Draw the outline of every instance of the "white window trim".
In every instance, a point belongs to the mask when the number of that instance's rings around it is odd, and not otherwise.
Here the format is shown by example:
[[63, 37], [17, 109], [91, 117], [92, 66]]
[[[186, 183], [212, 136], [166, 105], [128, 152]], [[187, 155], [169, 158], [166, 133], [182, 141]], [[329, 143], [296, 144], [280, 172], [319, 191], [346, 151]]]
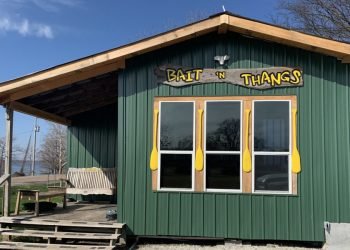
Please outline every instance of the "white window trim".
[[[204, 103], [204, 109], [203, 130], [203, 141], [204, 147], [203, 145], [204, 163], [204, 169], [203, 167], [204, 174], [203, 179], [204, 177], [203, 183], [204, 187], [203, 188], [204, 192], [210, 192], [231, 193], [242, 193], [243, 170], [242, 167], [242, 126], [243, 122], [242, 117], [243, 111], [242, 113], [243, 107], [243, 100], [223, 100], [217, 99], [219, 100], [205, 100]], [[232, 102], [239, 103], [240, 105], [240, 151], [207, 151], [206, 148], [206, 135], [207, 113], [207, 103], [210, 102]], [[207, 189], [206, 186], [206, 155], [209, 154], [221, 154], [236, 155], [240, 154], [240, 188], [238, 189]]]
[[[196, 133], [196, 108], [195, 101], [190, 101], [181, 100], [177, 101], [159, 101], [159, 110], [158, 127], [157, 136], [158, 158], [158, 164], [157, 189], [159, 191], [170, 191], [179, 192], [177, 191], [186, 192], [192, 192], [194, 191], [195, 183], [195, 171], [194, 167], [195, 161], [195, 155], [196, 143], [195, 139]], [[162, 103], [192, 103], [193, 105], [193, 145], [192, 150], [161, 150], [160, 146], [160, 142], [161, 120], [161, 107]], [[190, 154], [192, 155], [191, 180], [191, 184], [192, 184], [191, 188], [161, 188], [160, 184], [161, 182], [161, 154]]]
[[[252, 186], [252, 193], [257, 194], [292, 194], [292, 181], [291, 160], [291, 154], [292, 142], [291, 144], [292, 136], [292, 121], [291, 108], [292, 104], [291, 100], [277, 100], [275, 99], [271, 100], [265, 99], [267, 100], [254, 100], [253, 98], [252, 103], [252, 120], [251, 124], [252, 132], [252, 150], [251, 148], [252, 154], [252, 174], [251, 178]], [[257, 102], [288, 102], [289, 106], [289, 150], [288, 152], [254, 151], [255, 146], [254, 145], [254, 137], [255, 133], [254, 128], [255, 104]], [[288, 156], [288, 191], [283, 191], [255, 190], [255, 155], [284, 155]]]

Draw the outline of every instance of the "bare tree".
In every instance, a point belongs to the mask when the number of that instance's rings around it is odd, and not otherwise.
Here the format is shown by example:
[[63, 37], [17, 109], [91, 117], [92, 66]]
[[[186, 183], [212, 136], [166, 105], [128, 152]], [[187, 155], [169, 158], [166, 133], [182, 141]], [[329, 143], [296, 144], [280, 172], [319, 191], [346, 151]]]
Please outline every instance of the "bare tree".
[[274, 23], [304, 32], [314, 34], [323, 37], [341, 41], [350, 42], [350, 0], [282, 0], [281, 1], [277, 8], [279, 9], [276, 15], [272, 17]]
[[50, 127], [48, 132], [44, 139], [42, 146], [41, 144], [41, 149], [39, 153], [40, 158], [43, 164], [42, 169], [47, 173], [51, 173], [62, 174], [64, 168], [67, 163], [66, 148], [66, 127], [56, 124], [52, 124]]
[[[1, 138], [0, 139], [0, 175], [2, 175], [4, 171], [5, 159], [5, 151], [6, 145], [5, 138], [3, 137]], [[16, 139], [17, 138], [13, 137], [12, 156], [13, 160], [15, 160], [19, 157], [17, 156], [20, 155], [23, 153], [23, 149], [19, 146], [15, 144]]]

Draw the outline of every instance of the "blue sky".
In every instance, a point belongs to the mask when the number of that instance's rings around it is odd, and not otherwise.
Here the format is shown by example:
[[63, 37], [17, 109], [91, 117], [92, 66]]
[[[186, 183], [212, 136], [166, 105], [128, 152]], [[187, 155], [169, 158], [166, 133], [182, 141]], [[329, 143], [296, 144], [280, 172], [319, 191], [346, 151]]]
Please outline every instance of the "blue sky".
[[[72, 60], [109, 49], [194, 21], [222, 11], [222, 4], [226, 10], [247, 17], [269, 22], [279, 0], [150, 0], [146, 1], [136, 0], [119, 1], [114, 0], [0, 0], [0, 82], [18, 77]], [[35, 118], [15, 112], [14, 135], [16, 139], [15, 144], [25, 147], [29, 138]], [[48, 122], [39, 119], [41, 130], [39, 134], [39, 145], [48, 128]], [[0, 138], [5, 135], [4, 109], [0, 107]]]

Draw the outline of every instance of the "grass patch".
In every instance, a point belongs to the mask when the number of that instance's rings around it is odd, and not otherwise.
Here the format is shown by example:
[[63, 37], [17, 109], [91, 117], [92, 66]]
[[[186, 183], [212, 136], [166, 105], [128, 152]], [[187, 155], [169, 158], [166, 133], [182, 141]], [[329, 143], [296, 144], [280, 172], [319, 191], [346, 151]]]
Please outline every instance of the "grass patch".
[[[15, 209], [17, 194], [17, 190], [20, 189], [34, 190], [38, 190], [43, 192], [48, 191], [47, 184], [38, 184], [36, 185], [28, 185], [12, 186], [11, 189], [11, 197], [10, 208], [10, 212], [13, 213]], [[2, 215], [3, 201], [3, 187], [0, 187], [0, 215]], [[51, 202], [57, 203], [61, 203], [62, 201], [62, 197], [53, 197], [52, 199], [51, 197]], [[34, 200], [22, 199], [21, 204], [21, 205], [27, 202], [34, 202]], [[22, 212], [22, 205], [20, 209]]]

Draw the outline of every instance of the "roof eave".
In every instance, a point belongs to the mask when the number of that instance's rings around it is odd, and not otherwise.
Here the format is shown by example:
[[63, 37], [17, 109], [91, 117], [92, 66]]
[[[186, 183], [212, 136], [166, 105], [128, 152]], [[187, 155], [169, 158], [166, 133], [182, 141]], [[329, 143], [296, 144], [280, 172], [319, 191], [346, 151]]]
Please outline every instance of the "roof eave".
[[125, 67], [125, 60], [132, 57], [149, 52], [178, 43], [215, 31], [219, 33], [225, 33], [228, 31], [236, 32], [253, 37], [283, 44], [336, 57], [344, 63], [350, 63], [350, 44], [343, 43], [323, 38], [318, 37], [268, 24], [236, 16], [227, 13], [223, 13], [204, 20], [191, 24], [133, 43], [61, 65], [6, 82], [0, 85], [0, 104], [18, 100], [25, 97], [63, 86], [101, 74], [117, 70]]

